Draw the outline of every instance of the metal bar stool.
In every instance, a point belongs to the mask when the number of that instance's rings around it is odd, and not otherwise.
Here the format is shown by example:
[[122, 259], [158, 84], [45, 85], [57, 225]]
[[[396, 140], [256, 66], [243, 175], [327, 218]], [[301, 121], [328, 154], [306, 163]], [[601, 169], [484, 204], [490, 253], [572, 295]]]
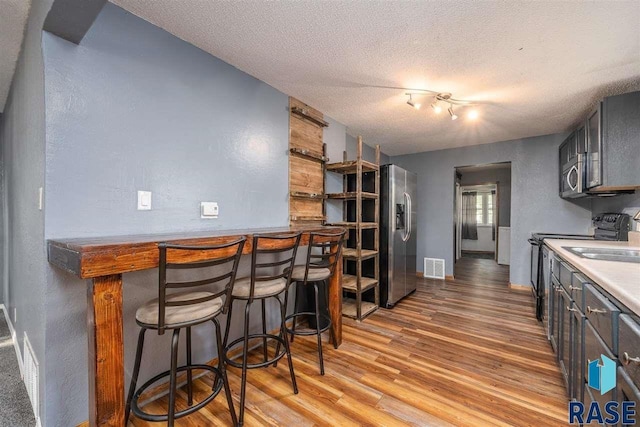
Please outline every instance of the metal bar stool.
[[[336, 264], [342, 248], [346, 232], [346, 230], [338, 233], [326, 233], [318, 232], [310, 234], [306, 264], [293, 267], [291, 283], [296, 282], [298, 291], [305, 288], [309, 283], [313, 284], [315, 296], [315, 311], [299, 312], [300, 292], [296, 292], [296, 301], [294, 313], [286, 317], [284, 321], [293, 320], [292, 328], [286, 328], [287, 332], [291, 334], [291, 341], [293, 342], [295, 335], [307, 336], [316, 335], [317, 339], [320, 374], [324, 376], [324, 367], [322, 349], [322, 333], [330, 329], [331, 340], [334, 344], [334, 348], [337, 348], [331, 320], [328, 313], [322, 313], [320, 307], [318, 282], [326, 282], [334, 274]], [[296, 330], [296, 319], [301, 316], [315, 316], [316, 327], [302, 330]], [[327, 326], [321, 327], [321, 318], [325, 320]], [[328, 301], [328, 286], [325, 286], [325, 294]], [[284, 298], [288, 299], [288, 288]], [[314, 249], [318, 250], [314, 254]]]
[[[297, 251], [301, 237], [301, 233], [275, 236], [271, 235], [254, 235], [252, 243], [252, 255], [251, 276], [239, 279], [235, 283], [231, 299], [224, 340], [224, 350], [225, 362], [229, 365], [242, 369], [240, 404], [239, 425], [243, 424], [246, 393], [247, 370], [274, 365], [286, 354], [294, 393], [298, 392], [286, 331], [284, 326], [286, 311], [285, 300], [281, 300], [279, 296], [289, 285], [291, 278], [291, 270], [294, 264]], [[243, 336], [227, 344], [230, 327], [233, 304], [236, 300], [246, 301], [244, 320], [244, 329]], [[274, 298], [280, 303], [281, 322], [279, 335], [267, 334], [266, 327], [265, 302], [268, 298]], [[250, 310], [254, 300], [260, 300], [262, 308], [262, 334], [249, 334], [250, 316]], [[262, 338], [263, 356], [263, 361], [258, 363], [248, 363], [249, 340]], [[238, 362], [230, 358], [229, 353], [233, 347], [240, 343], [244, 344], [242, 350], [242, 361]], [[274, 340], [278, 342], [278, 349], [273, 358], [269, 358], [267, 344], [268, 340]], [[280, 352], [280, 344], [284, 345], [285, 350]]]
[[[134, 368], [125, 411], [125, 425], [132, 411], [138, 418], [149, 421], [166, 421], [168, 426], [173, 426], [175, 419], [191, 414], [205, 406], [215, 398], [224, 387], [233, 425], [238, 424], [224, 363], [220, 325], [217, 316], [228, 311], [239, 262], [246, 239], [243, 237], [225, 244], [205, 246], [188, 246], [159, 243], [159, 297], [144, 304], [136, 311], [136, 321], [141, 328], [139, 335]], [[145, 333], [150, 329], [157, 330], [158, 335], [163, 335], [166, 329], [173, 330], [171, 354], [171, 370], [156, 375], [136, 390], [144, 343]], [[191, 327], [210, 321], [215, 325], [218, 358], [218, 367], [201, 364], [192, 364], [191, 351]], [[169, 375], [169, 396], [168, 413], [159, 415], [146, 413], [137, 404], [142, 393], [159, 380]], [[215, 375], [211, 394], [195, 405], [193, 403], [193, 370], [207, 370]], [[188, 408], [176, 413], [176, 373], [186, 371], [187, 377]], [[197, 280], [183, 281], [167, 281], [168, 271], [177, 269], [200, 273]], [[186, 347], [187, 361], [185, 366], [177, 367], [179, 335], [182, 328], [186, 329]], [[166, 292], [175, 289], [190, 289], [187, 291], [172, 293]], [[204, 286], [217, 288], [214, 292], [204, 291]]]

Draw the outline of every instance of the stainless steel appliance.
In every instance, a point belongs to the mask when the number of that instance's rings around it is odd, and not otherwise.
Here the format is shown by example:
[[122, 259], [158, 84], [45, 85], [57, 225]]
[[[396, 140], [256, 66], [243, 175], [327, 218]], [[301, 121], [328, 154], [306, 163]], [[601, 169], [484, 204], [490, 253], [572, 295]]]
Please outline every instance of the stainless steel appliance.
[[528, 240], [531, 245], [531, 279], [532, 291], [536, 299], [536, 318], [541, 321], [545, 320], [546, 312], [545, 302], [549, 293], [550, 283], [549, 277], [545, 270], [549, 271], [552, 254], [550, 251], [544, 252], [544, 247], [543, 243], [545, 239], [593, 240], [593, 235], [562, 234], [552, 233], [533, 233], [530, 239]]
[[416, 213], [415, 206], [417, 182], [417, 175], [394, 165], [383, 165], [381, 169], [381, 188], [380, 195], [381, 199], [380, 262], [380, 300], [382, 307], [390, 308], [402, 298], [416, 290]]
[[[533, 233], [529, 241], [531, 245], [531, 281], [533, 294], [536, 298], [536, 319], [546, 322], [548, 306], [544, 301], [548, 301], [550, 284], [550, 280], [548, 274], [549, 264], [553, 258], [553, 253], [547, 250], [546, 252], [543, 244], [545, 239], [590, 240], [588, 239], [605, 240], [624, 241], [628, 239], [629, 223], [629, 215], [621, 213], [608, 213], [597, 215], [593, 217], [593, 223], [595, 227], [595, 235], [556, 234], [558, 233]], [[545, 328], [549, 327], [545, 322]]]
[[584, 170], [584, 157], [585, 147], [584, 128], [578, 129], [578, 131], [571, 133], [559, 147], [559, 163], [562, 171], [560, 185], [560, 195], [564, 198], [570, 198], [585, 197], [584, 188], [585, 171]]

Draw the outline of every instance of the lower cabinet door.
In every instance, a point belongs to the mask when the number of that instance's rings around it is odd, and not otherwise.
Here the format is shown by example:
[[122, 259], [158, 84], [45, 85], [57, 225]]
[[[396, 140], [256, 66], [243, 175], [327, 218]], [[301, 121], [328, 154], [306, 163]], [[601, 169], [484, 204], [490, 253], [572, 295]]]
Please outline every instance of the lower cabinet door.
[[635, 402], [635, 407], [636, 415], [631, 419], [632, 423], [624, 423], [620, 420], [619, 426], [635, 426], [637, 421], [639, 421], [637, 414], [640, 408], [640, 392], [636, 386], [622, 367], [618, 367], [617, 372], [617, 391], [619, 406], [619, 411], [622, 411], [622, 402]]
[[578, 401], [583, 401], [583, 388], [582, 386], [585, 382], [584, 365], [584, 331], [585, 317], [583, 313], [579, 310], [574, 302], [571, 311], [571, 332], [572, 340], [571, 363], [571, 371], [570, 378], [572, 394], [571, 397]]
[[557, 294], [558, 286], [553, 278], [551, 274], [547, 278], [550, 282], [550, 290], [548, 294], [548, 300], [545, 302], [547, 303], [548, 319], [549, 324], [548, 327], [549, 338], [553, 351], [557, 353], [558, 350], [557, 345], [557, 301]]
[[571, 330], [571, 321], [572, 317], [570, 310], [573, 304], [571, 299], [568, 294], [564, 289], [561, 288], [557, 295], [559, 302], [559, 319], [560, 325], [558, 347], [559, 345], [559, 364], [564, 378], [568, 396], [571, 398], [573, 395], [572, 385], [570, 380], [571, 372], [572, 341]]
[[[585, 380], [589, 382], [589, 370], [588, 366], [590, 362], [601, 358], [601, 355], [605, 355], [612, 360], [616, 360], [612, 353], [593, 327], [587, 318], [585, 322], [584, 330], [585, 366]], [[603, 394], [598, 390], [594, 389], [590, 390], [594, 399], [600, 403], [603, 408], [607, 402], [616, 400], [616, 387]]]

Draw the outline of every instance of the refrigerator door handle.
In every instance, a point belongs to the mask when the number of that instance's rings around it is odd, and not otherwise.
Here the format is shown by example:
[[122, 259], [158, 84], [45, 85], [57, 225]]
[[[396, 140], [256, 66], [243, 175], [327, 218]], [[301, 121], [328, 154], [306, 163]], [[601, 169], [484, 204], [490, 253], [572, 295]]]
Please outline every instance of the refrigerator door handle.
[[411, 198], [409, 194], [405, 192], [404, 193], [406, 211], [405, 216], [406, 214], [406, 230], [405, 234], [402, 239], [405, 243], [408, 241], [411, 235], [412, 230], [411, 229]]

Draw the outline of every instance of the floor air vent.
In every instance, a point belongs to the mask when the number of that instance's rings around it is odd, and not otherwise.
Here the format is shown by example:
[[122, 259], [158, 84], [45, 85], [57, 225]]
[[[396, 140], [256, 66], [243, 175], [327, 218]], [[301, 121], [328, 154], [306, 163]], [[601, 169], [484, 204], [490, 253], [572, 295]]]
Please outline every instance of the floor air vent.
[[36, 420], [39, 420], [39, 365], [27, 336], [25, 332], [24, 339], [24, 381], [32, 406]]
[[445, 263], [444, 259], [424, 258], [424, 278], [430, 278], [445, 279]]

